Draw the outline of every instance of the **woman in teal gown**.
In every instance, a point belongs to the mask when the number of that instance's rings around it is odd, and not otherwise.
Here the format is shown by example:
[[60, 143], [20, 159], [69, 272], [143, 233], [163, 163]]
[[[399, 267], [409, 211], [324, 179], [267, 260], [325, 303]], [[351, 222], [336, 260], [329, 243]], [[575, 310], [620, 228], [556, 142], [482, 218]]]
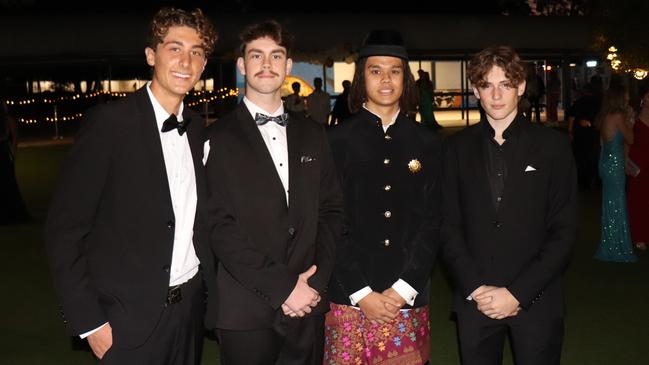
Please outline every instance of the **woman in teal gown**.
[[627, 211], [625, 191], [625, 155], [624, 151], [625, 143], [630, 146], [633, 142], [633, 136], [631, 126], [629, 122], [631, 114], [628, 104], [629, 96], [625, 89], [620, 86], [611, 86], [603, 102], [598, 118], [602, 145], [599, 163], [599, 172], [602, 183], [602, 214], [600, 243], [594, 258], [602, 261], [621, 262], [634, 262], [638, 259], [634, 254], [630, 234]]

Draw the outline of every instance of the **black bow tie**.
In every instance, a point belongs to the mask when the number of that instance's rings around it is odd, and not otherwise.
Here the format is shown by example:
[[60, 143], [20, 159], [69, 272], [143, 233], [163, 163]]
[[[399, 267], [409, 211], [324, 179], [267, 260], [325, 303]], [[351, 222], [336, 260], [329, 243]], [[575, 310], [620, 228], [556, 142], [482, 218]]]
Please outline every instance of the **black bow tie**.
[[288, 114], [284, 113], [280, 115], [272, 117], [264, 114], [258, 113], [256, 113], [255, 117], [255, 121], [258, 126], [264, 125], [265, 124], [270, 121], [275, 122], [279, 125], [282, 126], [286, 126], [288, 123]]
[[176, 115], [172, 114], [164, 121], [161, 131], [166, 132], [170, 131], [174, 129], [177, 129], [179, 135], [183, 135], [186, 131], [187, 127], [189, 123], [189, 120], [178, 121]]

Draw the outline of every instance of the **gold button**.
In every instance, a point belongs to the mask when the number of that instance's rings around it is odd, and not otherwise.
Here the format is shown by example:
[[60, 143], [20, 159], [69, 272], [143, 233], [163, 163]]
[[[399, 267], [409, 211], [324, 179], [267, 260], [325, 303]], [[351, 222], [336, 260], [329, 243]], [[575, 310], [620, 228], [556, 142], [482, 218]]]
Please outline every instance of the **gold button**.
[[384, 138], [387, 140], [391, 140], [393, 138], [391, 136], [386, 134], [385, 136], [384, 134]]
[[383, 242], [386, 247], [390, 245], [390, 241], [389, 239], [385, 239]]
[[385, 191], [390, 191], [391, 189], [391, 185], [385, 185], [384, 188]]
[[390, 218], [392, 214], [390, 211], [385, 211], [384, 214], [385, 218]]
[[386, 165], [390, 163], [390, 159], [386, 158], [387, 159], [384, 159], [383, 163]]

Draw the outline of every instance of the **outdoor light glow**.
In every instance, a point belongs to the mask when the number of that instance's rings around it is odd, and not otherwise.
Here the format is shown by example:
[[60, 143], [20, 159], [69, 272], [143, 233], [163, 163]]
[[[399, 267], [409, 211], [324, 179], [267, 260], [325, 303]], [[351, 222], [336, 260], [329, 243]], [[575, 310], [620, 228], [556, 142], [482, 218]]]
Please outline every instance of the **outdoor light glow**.
[[608, 51], [611, 53], [617, 52], [617, 48], [614, 46], [610, 46], [612, 47], [609, 47]]
[[570, 63], [569, 66], [572, 67], [576, 67], [576, 63]]
[[587, 61], [586, 64], [587, 67], [592, 68], [597, 66], [597, 61], [593, 60], [589, 60], [591, 61]]
[[633, 70], [633, 75], [635, 79], [641, 80], [645, 78], [649, 72], [646, 70], [637, 68]]

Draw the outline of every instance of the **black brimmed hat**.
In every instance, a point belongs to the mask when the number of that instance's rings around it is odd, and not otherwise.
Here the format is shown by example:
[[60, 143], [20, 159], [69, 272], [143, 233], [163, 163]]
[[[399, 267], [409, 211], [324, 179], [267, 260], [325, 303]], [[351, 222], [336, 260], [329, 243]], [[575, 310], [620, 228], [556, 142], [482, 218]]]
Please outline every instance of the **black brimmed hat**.
[[374, 30], [367, 35], [359, 51], [359, 59], [372, 56], [391, 56], [403, 59], [404, 60], [409, 60], [402, 36], [398, 31], [392, 30]]

